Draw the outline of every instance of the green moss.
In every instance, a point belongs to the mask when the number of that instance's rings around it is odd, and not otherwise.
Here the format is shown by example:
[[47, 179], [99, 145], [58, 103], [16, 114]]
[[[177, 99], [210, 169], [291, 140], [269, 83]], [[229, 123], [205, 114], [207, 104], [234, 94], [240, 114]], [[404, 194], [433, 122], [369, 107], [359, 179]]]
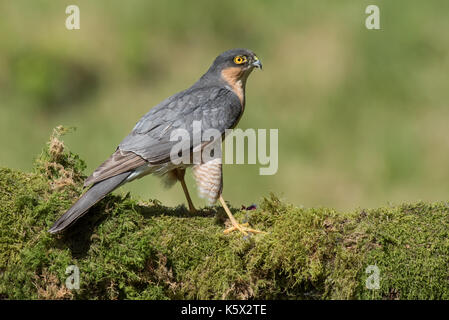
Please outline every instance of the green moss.
[[[326, 208], [298, 208], [284, 203], [273, 195], [263, 199], [258, 209], [251, 211], [235, 211], [238, 220], [248, 220], [252, 226], [269, 232], [244, 238], [239, 234], [223, 235], [227, 217], [219, 207], [206, 208], [193, 215], [183, 206], [172, 208], [165, 207], [155, 200], [143, 202], [126, 195], [109, 195], [67, 232], [61, 235], [51, 235], [46, 232], [52, 224], [76, 199], [82, 191], [84, 163], [75, 155], [66, 150], [59, 138], [66, 130], [57, 127], [48, 145], [36, 161], [32, 174], [0, 168], [0, 298], [12, 299], [252, 299], [449, 299], [449, 204], [444, 202], [430, 204], [421, 202], [368, 210], [360, 209], [350, 212], [339, 212]], [[80, 268], [80, 290], [70, 290], [65, 287], [66, 269], [71, 264]], [[371, 290], [366, 287], [368, 265], [377, 265], [380, 273], [379, 289]]]

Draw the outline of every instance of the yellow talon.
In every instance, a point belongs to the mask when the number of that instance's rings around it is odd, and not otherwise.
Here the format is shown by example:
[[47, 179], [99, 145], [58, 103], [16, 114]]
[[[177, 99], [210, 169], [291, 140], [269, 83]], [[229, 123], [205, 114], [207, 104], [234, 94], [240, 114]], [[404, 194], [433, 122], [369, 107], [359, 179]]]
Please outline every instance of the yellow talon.
[[248, 232], [253, 233], [267, 233], [265, 232], [254, 229], [247, 227], [250, 225], [247, 223], [239, 224], [232, 214], [221, 195], [220, 195], [219, 199], [233, 226], [225, 230], [224, 229], [224, 234], [228, 234], [236, 230], [238, 230], [246, 236], [248, 235]]

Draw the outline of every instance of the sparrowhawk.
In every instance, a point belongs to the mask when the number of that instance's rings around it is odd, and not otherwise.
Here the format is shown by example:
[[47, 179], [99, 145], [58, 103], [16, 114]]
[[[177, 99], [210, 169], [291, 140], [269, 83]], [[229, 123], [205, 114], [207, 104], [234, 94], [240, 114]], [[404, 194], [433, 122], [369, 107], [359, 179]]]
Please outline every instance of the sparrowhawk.
[[[246, 224], [239, 224], [233, 216], [222, 197], [223, 184], [221, 155], [205, 162], [187, 164], [183, 163], [175, 164], [171, 159], [171, 150], [178, 141], [172, 141], [171, 136], [174, 130], [182, 129], [191, 134], [193, 130], [194, 122], [201, 121], [201, 131], [215, 129], [224, 137], [225, 130], [235, 128], [243, 113], [245, 104], [245, 87], [247, 78], [254, 68], [262, 68], [261, 62], [252, 51], [245, 49], [233, 49], [220, 54], [214, 61], [206, 73], [191, 87], [168, 98], [157, 105], [141, 118], [132, 131], [119, 145], [115, 152], [86, 179], [84, 186], [90, 187], [68, 211], [54, 223], [49, 232], [54, 233], [63, 231], [81, 217], [94, 205], [109, 193], [124, 184], [149, 174], [161, 176], [170, 185], [180, 182], [186, 197], [190, 211], [194, 212], [195, 208], [190, 197], [184, 178], [186, 168], [192, 167], [200, 196], [214, 204], [219, 199], [233, 226], [224, 232], [238, 230], [244, 234], [260, 231], [249, 228]], [[196, 142], [192, 139], [188, 148], [190, 152], [204, 149], [208, 143], [203, 141]]]

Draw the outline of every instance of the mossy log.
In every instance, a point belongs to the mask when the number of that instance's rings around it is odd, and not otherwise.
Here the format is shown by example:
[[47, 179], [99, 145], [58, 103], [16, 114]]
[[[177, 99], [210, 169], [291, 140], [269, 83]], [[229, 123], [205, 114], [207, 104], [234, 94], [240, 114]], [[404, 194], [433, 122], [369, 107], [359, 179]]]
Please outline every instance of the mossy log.
[[[48, 145], [36, 160], [33, 173], [0, 168], [0, 298], [5, 299], [417, 299], [449, 299], [449, 202], [405, 204], [374, 209], [357, 209], [351, 212], [342, 212], [326, 208], [300, 208], [285, 203], [273, 195], [263, 198], [256, 210], [233, 210], [238, 218], [267, 233], [243, 237], [239, 234], [224, 235], [223, 231], [228, 222], [224, 213], [219, 207], [209, 207], [191, 215], [184, 206], [173, 208], [166, 207], [156, 200], [142, 201], [120, 193], [109, 195], [67, 232], [59, 235], [51, 235], [47, 231], [52, 224], [81, 194], [85, 165], [80, 158], [67, 150], [59, 138], [64, 128], [57, 128]], [[72, 264], [79, 268], [80, 289], [67, 289], [66, 284], [66, 268]]]

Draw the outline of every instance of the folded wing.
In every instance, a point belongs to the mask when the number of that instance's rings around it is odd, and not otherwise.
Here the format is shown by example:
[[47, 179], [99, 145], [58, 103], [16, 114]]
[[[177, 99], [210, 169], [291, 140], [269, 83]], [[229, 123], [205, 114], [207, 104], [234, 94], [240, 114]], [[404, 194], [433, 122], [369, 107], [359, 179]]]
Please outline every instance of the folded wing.
[[87, 178], [84, 184], [85, 188], [86, 187], [122, 173], [134, 170], [135, 169], [148, 163], [145, 159], [134, 153], [129, 151], [123, 151], [118, 148], [114, 154], [113, 154], [94, 171], [92, 175]]

